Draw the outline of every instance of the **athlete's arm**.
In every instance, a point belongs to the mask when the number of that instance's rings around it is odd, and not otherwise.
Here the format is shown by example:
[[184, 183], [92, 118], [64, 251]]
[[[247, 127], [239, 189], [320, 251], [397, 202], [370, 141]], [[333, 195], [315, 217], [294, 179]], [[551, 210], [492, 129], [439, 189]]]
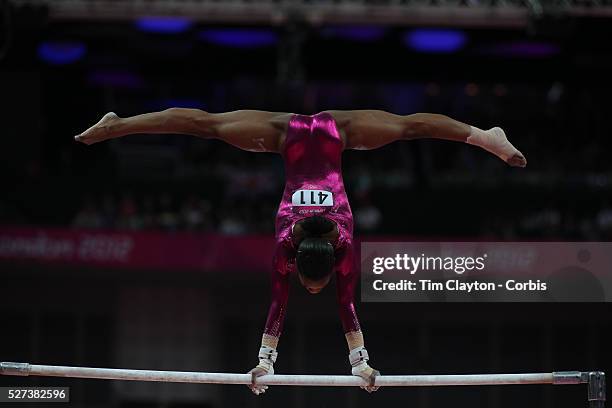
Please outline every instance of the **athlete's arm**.
[[510, 165], [523, 167], [527, 164], [524, 156], [507, 139], [504, 131], [498, 127], [485, 131], [453, 119], [445, 115], [426, 113], [419, 113], [408, 115], [398, 115], [378, 110], [357, 110], [353, 111], [330, 111], [338, 124], [339, 128], [343, 129], [346, 136], [346, 149], [370, 150], [378, 148], [395, 141], [427, 138], [442, 139], [473, 144], [481, 147], [499, 157]]
[[111, 112], [107, 114], [96, 124], [79, 135], [75, 136], [75, 140], [88, 144], [94, 143], [131, 134], [142, 133], [168, 133], [192, 135], [197, 137], [218, 139], [242, 149], [257, 152], [278, 152], [281, 136], [286, 125], [286, 113], [251, 110], [244, 110], [222, 113], [211, 113], [197, 109], [172, 108], [163, 111], [148, 113], [130, 117], [122, 118]]
[[352, 246], [348, 246], [337, 255], [337, 264], [336, 268], [338, 309], [349, 351], [349, 362], [352, 368], [351, 373], [364, 379], [368, 385], [363, 388], [370, 392], [376, 391], [379, 388], [374, 385], [375, 377], [380, 374], [379, 371], [374, 369], [368, 365], [369, 356], [365, 347], [363, 334], [357, 317], [354, 305], [354, 293], [358, 278], [357, 270], [354, 264], [354, 258], [352, 252]]
[[[288, 300], [289, 286], [289, 272], [286, 268], [289, 255], [288, 249], [282, 245], [278, 245], [273, 260], [273, 268], [271, 276], [271, 303], [269, 309], [265, 327], [258, 356], [259, 361], [258, 365], [249, 372], [254, 378], [260, 376], [274, 373], [273, 365], [276, 360], [278, 354], [276, 350], [280, 336], [282, 332]], [[258, 395], [264, 393], [268, 387], [264, 385], [251, 385], [250, 387], [253, 392]]]

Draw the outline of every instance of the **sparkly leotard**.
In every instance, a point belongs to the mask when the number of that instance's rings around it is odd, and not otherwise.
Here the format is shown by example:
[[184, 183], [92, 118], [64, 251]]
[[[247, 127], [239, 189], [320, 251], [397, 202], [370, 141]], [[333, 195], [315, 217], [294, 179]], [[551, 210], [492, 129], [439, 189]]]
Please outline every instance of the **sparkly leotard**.
[[286, 182], [282, 200], [276, 218], [276, 245], [271, 278], [272, 290], [272, 301], [269, 311], [264, 333], [277, 337], [281, 335], [288, 297], [290, 273], [295, 270], [295, 259], [296, 247], [292, 239], [292, 227], [298, 220], [314, 215], [321, 215], [335, 222], [340, 235], [334, 244], [336, 263], [337, 293], [339, 313], [345, 333], [360, 330], [359, 324], [354, 307], [354, 291], [358, 276], [354, 263], [353, 242], [353, 218], [344, 187], [341, 169], [341, 158], [343, 143], [334, 120], [330, 114], [324, 112], [311, 116], [293, 115], [289, 122], [284, 146], [281, 152], [285, 165]]

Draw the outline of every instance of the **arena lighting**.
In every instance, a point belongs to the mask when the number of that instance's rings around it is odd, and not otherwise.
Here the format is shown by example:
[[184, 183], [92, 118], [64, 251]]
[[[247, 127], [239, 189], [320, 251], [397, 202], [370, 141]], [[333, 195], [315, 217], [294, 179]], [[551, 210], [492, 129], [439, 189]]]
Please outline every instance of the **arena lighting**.
[[87, 51], [87, 48], [85, 44], [81, 42], [71, 41], [45, 41], [40, 44], [37, 51], [39, 58], [47, 63], [54, 65], [64, 65], [76, 62], [83, 58]]
[[203, 30], [199, 33], [198, 38], [203, 41], [222, 46], [251, 48], [271, 46], [275, 45], [278, 40], [277, 34], [273, 30], [263, 29], [222, 28], [220, 29], [207, 29]]
[[178, 17], [144, 17], [136, 20], [135, 23], [136, 27], [142, 31], [146, 32], [166, 34], [176, 34], [184, 32], [191, 28], [193, 24], [192, 21], [186, 18]]
[[385, 36], [387, 29], [381, 26], [328, 26], [321, 29], [320, 34], [324, 37], [330, 37], [362, 42], [371, 42], [379, 40]]
[[468, 39], [464, 31], [448, 29], [416, 29], [408, 32], [404, 35], [404, 44], [415, 51], [427, 53], [450, 53], [458, 51], [463, 48]]

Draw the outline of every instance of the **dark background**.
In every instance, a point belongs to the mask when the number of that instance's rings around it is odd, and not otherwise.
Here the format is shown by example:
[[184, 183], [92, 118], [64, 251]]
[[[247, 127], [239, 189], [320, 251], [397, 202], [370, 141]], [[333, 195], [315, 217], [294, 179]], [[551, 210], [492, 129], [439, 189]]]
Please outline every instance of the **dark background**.
[[[356, 234], [364, 240], [380, 236], [419, 240], [481, 240], [608, 241], [612, 233], [612, 176], [609, 157], [611, 148], [612, 20], [593, 11], [590, 15], [532, 15], [522, 24], [509, 27], [501, 16], [477, 26], [449, 20], [443, 24], [389, 23], [311, 23], [295, 15], [281, 22], [192, 21], [178, 33], [145, 32], [134, 16], [59, 18], [47, 7], [1, 2], [3, 9], [0, 31], [1, 170], [0, 229], [12, 227], [161, 233], [270, 236], [283, 185], [282, 162], [276, 155], [244, 152], [221, 143], [176, 135], [137, 135], [89, 147], [74, 143], [72, 137], [93, 124], [108, 110], [123, 116], [181, 106], [219, 112], [241, 109], [260, 109], [311, 114], [328, 109], [382, 109], [398, 114], [438, 112], [485, 129], [500, 125], [528, 160], [527, 169], [511, 168], [483, 150], [457, 143], [425, 140], [395, 144], [371, 152], [347, 151], [343, 158], [345, 183], [356, 220]], [[267, 273], [113, 269], [12, 261], [0, 264], [0, 360], [46, 364], [205, 371], [245, 372], [254, 366], [269, 299]], [[611, 307], [606, 303], [444, 304], [357, 304], [372, 364], [384, 374], [524, 372], [611, 369]], [[541, 406], [546, 408], [587, 406], [585, 386], [536, 386], [382, 389], [371, 396], [359, 389], [275, 387], [255, 398], [246, 387], [232, 386], [118, 383], [109, 381], [2, 377], [0, 385], [70, 385], [73, 407], [372, 406], [436, 408], [451, 405], [486, 407]], [[337, 316], [333, 288], [314, 298], [294, 283], [276, 371], [280, 373], [348, 374], [347, 349]], [[414, 49], [405, 40], [414, 34], [443, 35], [427, 42], [433, 48], [463, 38], [457, 50]]]

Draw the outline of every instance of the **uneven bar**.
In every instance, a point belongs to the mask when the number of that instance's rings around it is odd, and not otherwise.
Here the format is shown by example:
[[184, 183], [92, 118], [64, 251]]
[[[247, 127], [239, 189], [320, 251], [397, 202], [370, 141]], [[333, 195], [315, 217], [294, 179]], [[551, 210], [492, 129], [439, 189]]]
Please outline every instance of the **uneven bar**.
[[[5, 375], [30, 376], [44, 376], [139, 381], [191, 383], [228, 384], [251, 384], [251, 374], [217, 373], [142, 370], [36, 365], [24, 363], [14, 363], [2, 362], [0, 366], [0, 374]], [[384, 375], [376, 378], [376, 385], [383, 386], [435, 386], [533, 384], [575, 384], [583, 382], [580, 371], [574, 372], [540, 373], [440, 375]], [[272, 385], [317, 386], [359, 386], [364, 385], [363, 380], [358, 377], [346, 375], [288, 375], [276, 374], [257, 378], [257, 384]]]

